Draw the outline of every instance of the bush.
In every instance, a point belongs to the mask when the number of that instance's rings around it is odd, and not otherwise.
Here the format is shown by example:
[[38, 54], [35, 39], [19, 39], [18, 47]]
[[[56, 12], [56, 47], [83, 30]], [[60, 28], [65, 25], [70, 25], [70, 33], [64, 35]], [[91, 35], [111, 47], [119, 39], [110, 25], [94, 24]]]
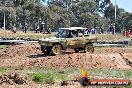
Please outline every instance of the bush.
[[47, 79], [47, 75], [45, 74], [40, 73], [36, 73], [31, 75], [33, 81], [36, 82], [43, 82], [46, 77]]
[[53, 84], [53, 83], [61, 81], [66, 79], [67, 77], [66, 76], [59, 73], [34, 73], [30, 75], [30, 78], [35, 82], [44, 83], [49, 84]]
[[36, 75], [33, 77], [33, 81], [38, 82], [42, 82], [43, 80], [42, 76], [38, 75]]

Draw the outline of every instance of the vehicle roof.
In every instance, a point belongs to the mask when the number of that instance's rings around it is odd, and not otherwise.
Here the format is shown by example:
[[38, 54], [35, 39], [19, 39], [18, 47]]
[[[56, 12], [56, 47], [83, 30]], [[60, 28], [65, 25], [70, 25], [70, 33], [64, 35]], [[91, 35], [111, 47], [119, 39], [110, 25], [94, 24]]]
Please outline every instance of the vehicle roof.
[[61, 28], [59, 29], [66, 30], [77, 30], [79, 29], [84, 30], [88, 28], [78, 27], [71, 27], [67, 28]]

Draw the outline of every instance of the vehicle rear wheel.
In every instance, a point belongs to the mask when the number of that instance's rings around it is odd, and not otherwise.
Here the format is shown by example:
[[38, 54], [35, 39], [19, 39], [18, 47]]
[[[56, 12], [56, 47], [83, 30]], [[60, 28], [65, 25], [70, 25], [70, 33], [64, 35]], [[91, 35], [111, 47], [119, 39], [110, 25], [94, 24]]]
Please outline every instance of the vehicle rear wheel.
[[52, 53], [56, 55], [57, 54], [61, 54], [62, 50], [62, 46], [59, 44], [54, 44], [52, 47]]
[[87, 52], [92, 53], [94, 52], [94, 48], [93, 44], [86, 44], [85, 46], [85, 50], [84, 50], [87, 54]]

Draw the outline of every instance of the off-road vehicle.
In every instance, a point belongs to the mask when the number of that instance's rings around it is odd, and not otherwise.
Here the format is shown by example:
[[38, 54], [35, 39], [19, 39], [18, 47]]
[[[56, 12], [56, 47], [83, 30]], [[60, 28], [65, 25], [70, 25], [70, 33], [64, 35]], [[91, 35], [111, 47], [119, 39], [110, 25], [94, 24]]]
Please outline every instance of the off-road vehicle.
[[86, 52], [90, 52], [90, 53], [94, 52], [94, 48], [93, 43], [97, 41], [97, 38], [94, 36], [85, 35], [85, 30], [88, 28], [78, 27], [71, 27], [67, 28], [59, 28], [58, 33], [54, 36], [56, 37], [45, 38], [44, 40], [44, 38], [39, 40], [39, 43], [41, 47], [41, 51], [46, 54], [48, 53], [49, 55], [49, 53], [56, 54], [61, 54], [62, 52], [63, 51], [69, 48], [72, 49], [74, 49], [75, 52], [83, 51]]

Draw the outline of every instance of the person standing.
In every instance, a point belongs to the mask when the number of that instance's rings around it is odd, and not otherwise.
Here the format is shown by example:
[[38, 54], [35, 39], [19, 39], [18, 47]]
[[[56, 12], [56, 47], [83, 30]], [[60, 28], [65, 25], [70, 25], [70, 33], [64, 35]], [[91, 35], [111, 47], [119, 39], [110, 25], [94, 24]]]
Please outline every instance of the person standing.
[[43, 20], [40, 25], [40, 34], [43, 30], [44, 32], [44, 26], [45, 24]]
[[36, 34], [39, 30], [41, 28], [39, 27], [39, 23], [36, 22], [35, 27]]
[[13, 27], [12, 32], [15, 33], [16, 33], [16, 24], [14, 24]]
[[24, 29], [25, 34], [27, 31], [28, 25], [26, 21], [25, 20]]
[[129, 29], [127, 32], [127, 37], [130, 37], [131, 35], [131, 31]]

